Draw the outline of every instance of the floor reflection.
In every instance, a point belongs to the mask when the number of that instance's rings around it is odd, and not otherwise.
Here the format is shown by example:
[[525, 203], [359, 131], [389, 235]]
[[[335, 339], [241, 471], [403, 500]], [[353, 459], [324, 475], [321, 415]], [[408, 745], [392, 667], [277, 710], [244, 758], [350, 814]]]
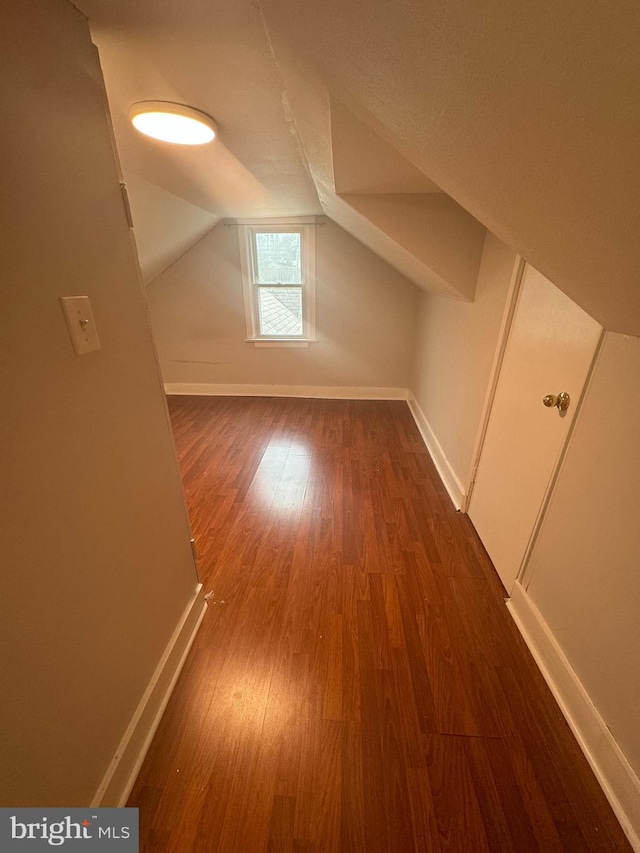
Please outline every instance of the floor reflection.
[[271, 443], [266, 449], [250, 486], [247, 498], [257, 508], [284, 516], [296, 514], [302, 510], [313, 461], [308, 446], [301, 442], [293, 441], [288, 445], [282, 445]]

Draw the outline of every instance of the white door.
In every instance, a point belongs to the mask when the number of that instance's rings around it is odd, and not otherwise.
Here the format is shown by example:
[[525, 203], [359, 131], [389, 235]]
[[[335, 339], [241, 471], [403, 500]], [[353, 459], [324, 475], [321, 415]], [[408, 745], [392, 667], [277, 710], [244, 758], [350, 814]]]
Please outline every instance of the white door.
[[[526, 265], [483, 445], [468, 513], [508, 592], [516, 579], [548, 487], [559, 460], [601, 336], [602, 327], [534, 268]], [[546, 395], [558, 396], [562, 391], [569, 395], [569, 406], [563, 412], [549, 399], [543, 404]]]

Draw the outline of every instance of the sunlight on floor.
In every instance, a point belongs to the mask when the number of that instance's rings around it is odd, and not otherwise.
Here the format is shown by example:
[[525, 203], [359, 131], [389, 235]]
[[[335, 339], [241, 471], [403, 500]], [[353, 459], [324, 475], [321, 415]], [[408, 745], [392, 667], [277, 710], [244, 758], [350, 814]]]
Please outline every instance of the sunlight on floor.
[[312, 470], [312, 458], [307, 447], [303, 443], [294, 441], [287, 446], [269, 445], [265, 451], [248, 492], [248, 499], [259, 503], [261, 508], [282, 515], [297, 513], [302, 509], [308, 480]]

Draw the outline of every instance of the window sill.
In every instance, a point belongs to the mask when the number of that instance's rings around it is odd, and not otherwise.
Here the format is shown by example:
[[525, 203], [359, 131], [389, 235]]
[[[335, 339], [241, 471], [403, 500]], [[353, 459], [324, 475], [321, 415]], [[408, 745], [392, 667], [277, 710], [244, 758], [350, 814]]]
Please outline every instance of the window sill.
[[246, 338], [244, 342], [253, 343], [255, 347], [269, 348], [274, 347], [297, 348], [307, 348], [310, 343], [317, 343], [318, 339], [306, 339], [276, 338]]

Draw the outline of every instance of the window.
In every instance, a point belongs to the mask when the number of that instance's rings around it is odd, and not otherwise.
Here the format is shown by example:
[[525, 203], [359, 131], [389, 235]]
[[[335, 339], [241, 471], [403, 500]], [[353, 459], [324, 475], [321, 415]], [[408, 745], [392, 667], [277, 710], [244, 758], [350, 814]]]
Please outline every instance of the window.
[[240, 221], [239, 233], [248, 340], [266, 345], [305, 345], [314, 338], [315, 291], [314, 282], [314, 224], [308, 220], [281, 220]]

